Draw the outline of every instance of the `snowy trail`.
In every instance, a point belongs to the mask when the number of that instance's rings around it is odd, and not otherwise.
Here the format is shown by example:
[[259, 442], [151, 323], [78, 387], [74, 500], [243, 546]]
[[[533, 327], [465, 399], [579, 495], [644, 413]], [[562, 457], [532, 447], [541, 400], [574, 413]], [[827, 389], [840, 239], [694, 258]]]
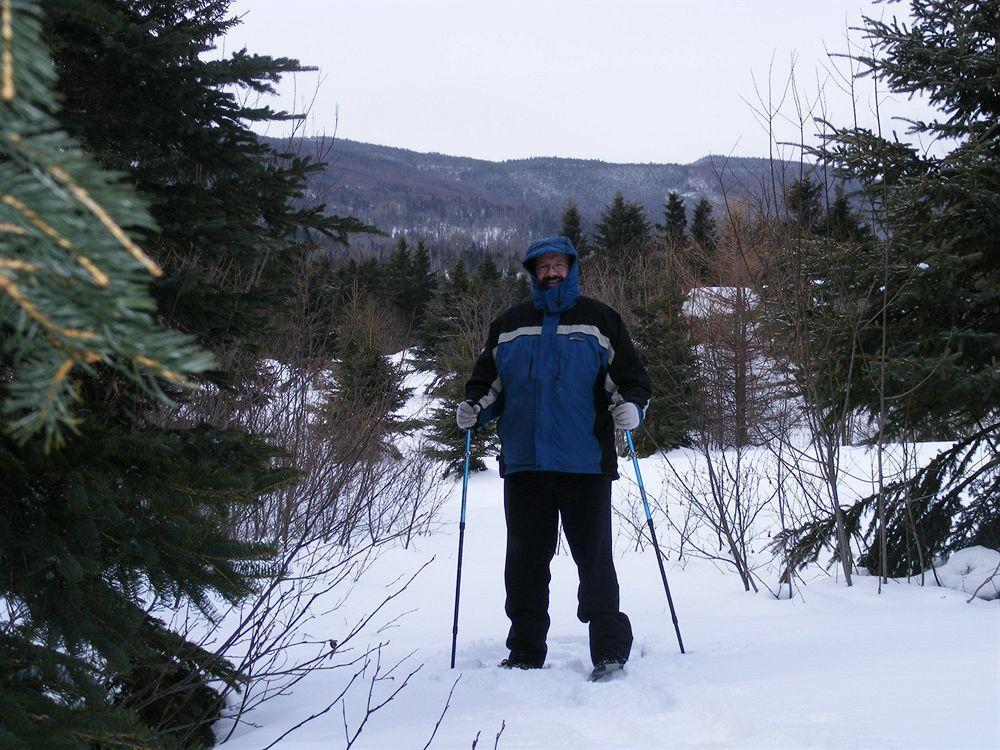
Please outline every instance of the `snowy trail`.
[[[391, 642], [383, 650], [383, 666], [415, 652], [404, 664], [399, 677], [424, 664], [397, 698], [371, 717], [354, 748], [424, 748], [456, 678], [461, 676], [431, 748], [470, 748], [480, 732], [478, 748], [491, 748], [503, 721], [499, 748], [1000, 748], [1000, 601], [966, 601], [967, 595], [949, 589], [890, 583], [880, 597], [875, 578], [858, 578], [852, 590], [826, 577], [809, 583], [800, 598], [778, 601], [766, 592], [745, 595], [736, 575], [725, 575], [703, 560], [667, 567], [688, 655], [679, 654], [652, 551], [618, 553], [623, 608], [632, 619], [636, 640], [626, 677], [595, 685], [583, 681], [590, 667], [585, 626], [575, 619], [576, 576], [572, 561], [564, 551], [553, 563], [550, 650], [545, 670], [505, 672], [494, 665], [506, 655], [502, 572], [505, 537], [499, 476], [494, 469], [470, 479], [457, 669], [449, 670], [460, 482], [441, 516], [454, 522], [447, 531], [419, 539], [409, 550], [387, 549], [357, 585], [345, 606], [309, 625], [311, 634], [334, 638], [427, 560], [436, 559], [372, 624], [366, 643]], [[248, 718], [260, 727], [241, 727], [227, 746], [239, 750], [265, 747], [293, 724], [329, 705], [351, 674], [336, 670], [313, 674], [290, 695], [269, 702]], [[289, 750], [344, 747], [344, 719], [339, 706], [289, 735], [277, 747]], [[345, 709], [351, 733], [364, 716], [365, 686], [354, 691]], [[386, 697], [400, 682], [379, 683], [374, 698]], [[643, 461], [644, 472], [657, 473], [653, 457]], [[404, 615], [380, 634], [376, 628], [399, 615]], [[628, 492], [627, 481], [616, 482], [616, 493]], [[631, 476], [631, 466], [622, 460], [622, 476]]]

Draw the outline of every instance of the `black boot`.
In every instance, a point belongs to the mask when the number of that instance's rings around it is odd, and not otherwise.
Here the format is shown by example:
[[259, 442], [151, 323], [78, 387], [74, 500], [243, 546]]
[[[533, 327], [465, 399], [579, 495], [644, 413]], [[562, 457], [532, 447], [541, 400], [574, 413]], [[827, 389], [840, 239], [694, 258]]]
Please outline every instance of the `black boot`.
[[523, 653], [511, 652], [510, 656], [499, 663], [499, 667], [505, 669], [540, 669], [543, 667], [544, 659], [540, 659]]

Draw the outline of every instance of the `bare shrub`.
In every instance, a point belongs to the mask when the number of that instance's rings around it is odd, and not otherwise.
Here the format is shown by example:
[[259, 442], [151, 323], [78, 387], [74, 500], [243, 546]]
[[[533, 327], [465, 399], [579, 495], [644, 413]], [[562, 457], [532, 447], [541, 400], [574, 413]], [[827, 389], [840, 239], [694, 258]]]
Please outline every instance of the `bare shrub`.
[[[173, 612], [170, 602], [150, 602], [149, 615], [164, 617], [204, 651], [209, 663], [234, 665], [232, 684], [216, 685], [226, 703], [230, 734], [256, 706], [287, 692], [314, 670], [339, 669], [345, 672], [344, 696], [374, 669], [374, 686], [388, 684], [399, 669], [381, 666], [379, 646], [356, 643], [370, 636], [387, 604], [405, 590], [412, 577], [388, 594], [384, 601], [340, 632], [316, 634], [309, 625], [319, 614], [342, 607], [355, 584], [388, 544], [409, 545], [417, 536], [431, 532], [446, 489], [422, 451], [421, 439], [400, 428], [399, 399], [381, 397], [378, 382], [367, 396], [343, 392], [338, 381], [336, 363], [323, 357], [330, 344], [322, 332], [326, 321], [311, 300], [316, 288], [305, 268], [297, 299], [281, 325], [288, 335], [267, 343], [273, 358], [259, 359], [237, 350], [222, 353], [223, 365], [244, 374], [239, 389], [204, 388], [174, 413], [164, 416], [165, 424], [188, 425], [207, 422], [222, 428], [235, 427], [266, 438], [285, 452], [284, 462], [298, 470], [298, 481], [262, 495], [259, 504], [230, 522], [237, 537], [273, 543], [279, 553], [271, 566], [261, 571], [261, 589], [236, 606], [224, 606], [209, 622], [193, 611]], [[393, 324], [359, 301], [348, 324], [378, 351], [399, 336]], [[193, 689], [205, 677], [196, 670], [185, 683], [154, 681], [135, 700], [140, 703], [157, 700], [166, 693]], [[386, 380], [384, 390], [398, 390], [408, 372], [405, 360], [381, 357]], [[369, 715], [385, 704], [372, 704], [356, 729], [360, 733]]]

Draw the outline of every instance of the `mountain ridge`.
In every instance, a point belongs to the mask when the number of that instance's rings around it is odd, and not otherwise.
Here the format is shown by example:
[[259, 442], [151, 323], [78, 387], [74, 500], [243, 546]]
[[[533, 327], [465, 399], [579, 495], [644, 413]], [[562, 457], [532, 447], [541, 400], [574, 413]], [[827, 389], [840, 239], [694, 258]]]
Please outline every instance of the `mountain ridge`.
[[[594, 159], [542, 156], [497, 161], [401, 148], [345, 139], [327, 140], [308, 138], [293, 142], [299, 154], [313, 150], [327, 161], [327, 168], [311, 178], [309, 200], [325, 203], [330, 213], [354, 216], [385, 231], [389, 237], [359, 237], [352, 239], [352, 255], [385, 254], [398, 234], [424, 239], [446, 254], [474, 249], [506, 254], [520, 249], [533, 238], [558, 233], [565, 204], [572, 198], [581, 213], [584, 231], [591, 232], [616, 192], [644, 206], [650, 223], [660, 222], [667, 194], [673, 190], [684, 198], [689, 215], [697, 198], [706, 197], [718, 206], [729, 196], [760, 192], [762, 185], [770, 183], [772, 162], [765, 157], [725, 157], [709, 154], [690, 164], [656, 163], [617, 163]], [[268, 139], [276, 151], [289, 151], [289, 143]], [[782, 171], [793, 166], [786, 162], [775, 162]]]

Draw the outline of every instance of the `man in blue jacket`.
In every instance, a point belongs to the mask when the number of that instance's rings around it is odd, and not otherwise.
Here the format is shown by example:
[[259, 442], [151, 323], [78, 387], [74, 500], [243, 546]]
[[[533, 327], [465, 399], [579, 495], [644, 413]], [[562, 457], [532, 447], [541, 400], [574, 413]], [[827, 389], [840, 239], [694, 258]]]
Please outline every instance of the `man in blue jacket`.
[[633, 639], [628, 617], [619, 610], [619, 588], [612, 555], [611, 514], [611, 482], [618, 477], [614, 429], [635, 429], [641, 423], [650, 395], [649, 379], [618, 313], [603, 303], [579, 294], [577, 252], [567, 237], [553, 237], [532, 243], [522, 261], [532, 278], [532, 299], [507, 310], [490, 324], [487, 343], [465, 387], [466, 399], [458, 405], [456, 420], [460, 428], [480, 427], [496, 417], [501, 444], [500, 473], [504, 480], [504, 505], [508, 532], [505, 569], [506, 613], [511, 622], [507, 643], [511, 654], [499, 666], [511, 668], [541, 668], [546, 657], [550, 564], [556, 548], [559, 516], [579, 575], [578, 618], [589, 625], [591, 657], [596, 667], [621, 666], [627, 661]]

